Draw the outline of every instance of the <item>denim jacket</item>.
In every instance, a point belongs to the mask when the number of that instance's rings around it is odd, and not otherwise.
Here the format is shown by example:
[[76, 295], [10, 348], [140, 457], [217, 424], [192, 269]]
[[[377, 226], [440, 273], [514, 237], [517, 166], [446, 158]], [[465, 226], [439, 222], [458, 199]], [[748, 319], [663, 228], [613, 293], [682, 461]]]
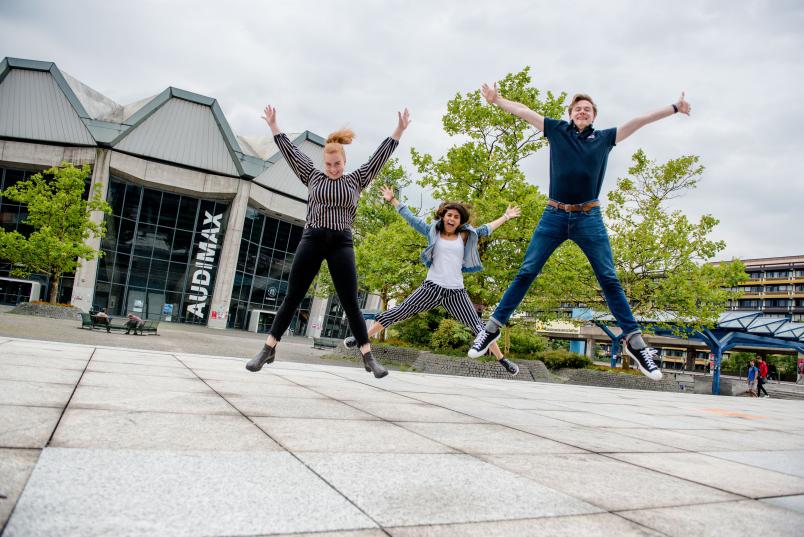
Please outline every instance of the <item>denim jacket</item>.
[[[401, 203], [397, 207], [397, 211], [408, 223], [416, 231], [428, 238], [428, 245], [420, 255], [422, 261], [428, 269], [432, 264], [435, 245], [439, 232], [436, 228], [439, 219], [434, 220], [429, 224], [419, 217], [413, 214], [405, 204]], [[464, 248], [464, 254], [462, 266], [462, 272], [478, 272], [483, 270], [478, 251], [478, 237], [491, 235], [492, 229], [487, 223], [476, 229], [466, 223], [458, 228], [457, 232], [468, 231], [468, 236]]]

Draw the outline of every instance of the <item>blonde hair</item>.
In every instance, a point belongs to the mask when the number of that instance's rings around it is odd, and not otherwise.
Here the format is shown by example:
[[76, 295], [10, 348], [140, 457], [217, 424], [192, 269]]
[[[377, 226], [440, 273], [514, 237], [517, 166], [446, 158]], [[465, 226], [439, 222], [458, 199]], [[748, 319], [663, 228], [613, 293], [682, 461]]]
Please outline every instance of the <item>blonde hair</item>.
[[595, 119], [598, 113], [597, 106], [589, 95], [585, 94], [579, 94], [574, 95], [570, 104], [567, 109], [569, 115], [571, 116], [572, 109], [577, 102], [585, 100], [592, 104]]
[[351, 144], [356, 135], [351, 129], [340, 129], [330, 134], [326, 141], [324, 148], [324, 153], [327, 154], [338, 152], [340, 152], [345, 160], [345, 152], [343, 145]]

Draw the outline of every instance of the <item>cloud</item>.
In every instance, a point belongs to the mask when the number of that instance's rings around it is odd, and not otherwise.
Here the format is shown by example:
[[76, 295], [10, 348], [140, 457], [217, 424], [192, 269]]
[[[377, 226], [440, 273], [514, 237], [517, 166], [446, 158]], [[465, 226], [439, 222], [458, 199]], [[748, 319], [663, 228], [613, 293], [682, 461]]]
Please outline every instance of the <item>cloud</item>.
[[[217, 98], [235, 132], [249, 136], [267, 133], [259, 113], [267, 102], [278, 106], [280, 123], [289, 131], [311, 130], [323, 135], [346, 124], [358, 131], [358, 141], [350, 148], [349, 163], [357, 166], [394, 127], [396, 111], [408, 105], [415, 119], [397, 154], [409, 165], [409, 147], [441, 156], [454, 142], [440, 128], [447, 101], [457, 93], [475, 90], [480, 84], [531, 65], [534, 85], [545, 90], [592, 93], [600, 107], [597, 127], [616, 126], [636, 115], [670, 103], [685, 89], [695, 114], [691, 118], [674, 117], [649, 126], [613, 150], [605, 189], [626, 173], [631, 154], [640, 147], [659, 162], [685, 154], [698, 154], [707, 169], [700, 187], [677, 203], [692, 219], [709, 212], [722, 220], [715, 234], [728, 242], [723, 258], [803, 254], [804, 157], [796, 132], [804, 120], [804, 100], [799, 95], [804, 75], [799, 56], [804, 47], [804, 9], [798, 1], [748, 1], [735, 4], [709, 0], [683, 5], [668, 0], [554, 3], [537, 3], [519, 0], [499, 4], [453, 1], [361, 1], [285, 3], [233, 0], [223, 3], [208, 0], [160, 2], [0, 0], [0, 49], [2, 55], [53, 61], [73, 76], [122, 104], [156, 94], [171, 85]], [[534, 183], [546, 190], [548, 167], [545, 153], [525, 162], [525, 170]]]

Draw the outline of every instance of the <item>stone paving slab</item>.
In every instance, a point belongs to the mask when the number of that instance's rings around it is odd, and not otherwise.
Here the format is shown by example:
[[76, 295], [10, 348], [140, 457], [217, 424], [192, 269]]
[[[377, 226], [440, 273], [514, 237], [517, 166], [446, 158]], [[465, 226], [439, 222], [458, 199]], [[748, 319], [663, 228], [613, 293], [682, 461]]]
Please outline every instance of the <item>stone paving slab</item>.
[[151, 535], [367, 537], [577, 535], [800, 535], [804, 496], [804, 402], [681, 394], [395, 372], [378, 380], [359, 367], [278, 361], [255, 374], [244, 370], [246, 358], [215, 356], [0, 338], [0, 381], [0, 497], [1, 535]]
[[40, 450], [4, 449], [0, 448], [0, 526], [10, 515], [40, 455]]
[[746, 501], [633, 511], [625, 511], [617, 514], [628, 519], [659, 531], [672, 537], [687, 537], [691, 536], [710, 537], [718, 537], [740, 535], [755, 537], [800, 537], [804, 526], [804, 515], [761, 502], [747, 500]]
[[305, 454], [300, 455], [314, 470], [354, 502], [383, 526], [437, 524], [460, 522], [542, 517], [598, 512], [598, 508], [467, 455], [448, 455], [377, 454], [370, 457], [357, 454]]
[[411, 432], [395, 424], [381, 421], [314, 419], [256, 417], [252, 419], [270, 436], [292, 452], [372, 453], [376, 454], [387, 453], [446, 453], [455, 451], [449, 447]]
[[71, 535], [92, 536], [145, 536], [252, 535], [376, 527], [375, 523], [288, 453], [186, 452], [48, 448], [44, 450], [5, 530], [4, 537], [37, 535], [42, 537]]
[[[637, 509], [742, 499], [739, 496], [615, 460], [605, 456], [581, 453], [577, 454], [509, 455], [485, 456], [487, 461], [555, 489], [610, 511]], [[658, 458], [664, 454], [654, 454]]]
[[20, 405], [64, 408], [74, 390], [74, 385], [69, 384], [49, 383], [31, 381], [9, 380], [0, 379], [0, 405]]
[[0, 448], [43, 448], [54, 431], [62, 413], [61, 409], [57, 408], [10, 405], [0, 405]]
[[70, 404], [76, 408], [90, 408], [112, 410], [124, 410], [162, 412], [174, 412], [192, 414], [237, 414], [236, 410], [218, 395], [211, 390], [206, 393], [199, 393], [108, 387], [104, 386], [91, 386], [82, 384], [78, 387]]
[[628, 454], [612, 454], [611, 456], [638, 466], [652, 469], [746, 497], [762, 497], [804, 494], [804, 478], [784, 474], [697, 453], [667, 453], [660, 456], [643, 453], [632, 453]]
[[[235, 415], [207, 415], [122, 411], [71, 408], [66, 411], [50, 445], [54, 447], [122, 449], [198, 450], [213, 451], [220, 450], [235, 451], [278, 451], [283, 450], [247, 418]], [[97, 431], [104, 431], [101, 436]]]
[[618, 516], [606, 513], [519, 520], [485, 522], [466, 524], [434, 525], [410, 527], [397, 527], [387, 529], [392, 537], [574, 537], [658, 537], [664, 535], [660, 533]]

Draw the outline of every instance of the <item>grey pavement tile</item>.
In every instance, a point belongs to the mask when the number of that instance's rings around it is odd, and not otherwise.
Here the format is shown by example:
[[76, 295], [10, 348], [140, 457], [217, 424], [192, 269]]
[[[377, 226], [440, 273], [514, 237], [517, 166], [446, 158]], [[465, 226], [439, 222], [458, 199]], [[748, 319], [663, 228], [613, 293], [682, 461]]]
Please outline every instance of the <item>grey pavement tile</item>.
[[630, 453], [628, 454], [612, 454], [611, 456], [643, 467], [652, 469], [726, 491], [752, 498], [772, 496], [800, 494], [804, 493], [804, 478], [793, 476], [725, 460], [696, 453], [668, 453], [661, 456], [641, 453]]
[[49, 367], [42, 367], [38, 366], [9, 364], [0, 363], [0, 379], [7, 380], [15, 380], [41, 382], [75, 385], [81, 376], [83, 370], [77, 369], [61, 369]]
[[515, 409], [501, 408], [489, 406], [481, 406], [471, 409], [466, 409], [466, 412], [474, 417], [479, 418], [494, 423], [520, 428], [528, 428], [532, 430], [547, 430], [563, 428], [571, 428], [572, 424], [559, 420], [541, 415], [532, 411]]
[[556, 410], [556, 404], [551, 401], [523, 398], [492, 396], [494, 397], [480, 397], [479, 399], [483, 402], [502, 407], [523, 410], [532, 410], [536, 411], [545, 410]]
[[377, 421], [277, 418], [255, 417], [254, 421], [265, 431], [287, 449], [294, 452], [365, 453], [443, 453], [454, 452], [450, 448], [411, 432], [392, 423]]
[[411, 402], [406, 403], [394, 402], [371, 401], [361, 400], [351, 401], [347, 400], [350, 404], [369, 413], [390, 421], [406, 422], [410, 421], [419, 422], [464, 423], [480, 423], [481, 419], [429, 404]]
[[383, 526], [438, 524], [552, 516], [598, 512], [598, 508], [466, 455], [437, 455], [379, 454], [369, 457], [353, 454], [318, 454], [304, 453], [299, 456], [325, 479]]
[[[555, 489], [610, 511], [682, 505], [739, 499], [739, 497], [701, 485], [631, 465], [596, 454], [545, 454], [541, 455], [489, 455], [482, 457], [487, 461]], [[651, 456], [662, 457], [663, 453]]]
[[386, 528], [392, 537], [531, 537], [535, 536], [544, 537], [660, 537], [661, 534], [615, 515], [605, 513], [505, 521], [483, 522], [468, 524], [433, 525], [423, 526]]
[[81, 380], [81, 386], [98, 386], [137, 390], [159, 390], [214, 394], [210, 387], [198, 378], [185, 378], [137, 374], [127, 374], [89, 371], [84, 374]]
[[405, 428], [459, 450], [472, 454], [533, 454], [556, 453], [580, 453], [580, 449], [509, 428], [501, 425], [485, 423], [480, 424], [424, 423], [407, 422], [401, 425]]
[[188, 358], [182, 355], [177, 355], [176, 357], [180, 363], [192, 369], [202, 369], [210, 371], [230, 371], [235, 370], [254, 375], [254, 373], [250, 372], [245, 369], [246, 359], [197, 358]]
[[160, 366], [120, 363], [96, 360], [92, 360], [87, 368], [87, 371], [109, 373], [127, 374], [156, 376], [160, 377], [193, 378], [197, 378], [195, 374], [189, 369], [169, 366]]
[[74, 389], [74, 385], [24, 381], [0, 380], [0, 405], [25, 405], [63, 408], [67, 404]]
[[78, 370], [84, 370], [89, 360], [88, 358], [68, 358], [52, 356], [45, 357], [37, 356], [22, 355], [10, 353], [4, 353], [0, 352], [0, 365], [13, 365], [45, 367], [57, 369]]
[[618, 427], [638, 427], [639, 424], [628, 420], [624, 418], [619, 418], [603, 415], [590, 410], [582, 411], [546, 410], [538, 410], [538, 414], [562, 421], [566, 422], [568, 426], [603, 427], [615, 428]]
[[325, 398], [327, 397], [304, 387], [288, 384], [283, 381], [275, 382], [253, 383], [248, 383], [224, 380], [206, 380], [207, 384], [214, 390], [219, 393], [226, 396], [271, 397], [298, 398]]
[[743, 431], [721, 430], [704, 430], [693, 433], [702, 437], [720, 441], [727, 443], [729, 447], [722, 449], [727, 450], [741, 451], [762, 450], [768, 451], [777, 450], [799, 450], [804, 449], [804, 437], [791, 433], [780, 431], [767, 431], [763, 430]]
[[804, 495], [795, 495], [791, 496], [786, 496], [771, 498], [766, 498], [759, 501], [762, 503], [766, 503], [781, 508], [804, 514]]
[[260, 416], [267, 417], [302, 418], [351, 420], [377, 420], [378, 418], [351, 406], [331, 399], [315, 398], [302, 398], [298, 397], [290, 398], [247, 395], [248, 396], [227, 395], [227, 400], [245, 415], [252, 417]]
[[0, 448], [40, 448], [44, 447], [57, 424], [62, 412], [62, 408], [0, 405]]
[[151, 351], [141, 350], [104, 349], [98, 348], [93, 356], [93, 360], [130, 364], [152, 365], [156, 366], [185, 368], [185, 366], [171, 354], [167, 353], [155, 353]]
[[289, 454], [270, 452], [245, 453], [233, 452], [186, 452], [47, 448], [43, 452], [6, 528], [4, 537], [81, 535], [86, 536], [139, 536], [254, 535], [376, 528], [376, 524]]
[[269, 537], [388, 537], [388, 534], [381, 530], [355, 530], [353, 531], [330, 531], [310, 533], [293, 533], [273, 534]]
[[800, 537], [804, 526], [804, 515], [755, 501], [746, 500], [736, 502], [620, 512], [619, 515], [654, 529], [672, 537], [687, 537], [691, 536], [710, 537], [734, 536], [759, 537]]
[[242, 416], [204, 415], [77, 409], [66, 410], [51, 443], [51, 447], [80, 448], [181, 450], [268, 451], [279, 451], [283, 449], [269, 438], [254, 424]]
[[411, 399], [397, 394], [370, 387], [365, 387], [356, 383], [352, 383], [348, 386], [331, 387], [324, 385], [314, 385], [310, 388], [325, 396], [340, 400], [361, 401], [370, 401], [405, 404], [411, 403]]
[[239, 413], [221, 397], [213, 393], [198, 393], [167, 391], [117, 388], [113, 387], [79, 385], [71, 402], [70, 408], [90, 408], [112, 410], [122, 410], [183, 413], [192, 414], [223, 414], [235, 415]]
[[720, 452], [709, 452], [704, 454], [732, 461], [761, 468], [804, 478], [804, 450], [796, 451], [752, 451], [738, 452], [734, 451]]
[[39, 457], [40, 450], [0, 449], [0, 530], [4, 526], [16, 503]]
[[48, 359], [52, 357], [78, 359], [89, 359], [93, 352], [94, 348], [90, 346], [30, 340], [14, 340], [3, 345], [3, 354], [8, 354], [29, 357], [33, 359]]
[[292, 382], [283, 378], [280, 375], [268, 372], [264, 367], [262, 371], [257, 373], [251, 372], [242, 367], [227, 369], [215, 369], [191, 368], [192, 372], [199, 377], [205, 380], [213, 380], [231, 382], [236, 382], [240, 384], [263, 384], [268, 383], [272, 384], [297, 385]]
[[693, 451], [722, 450], [729, 449], [732, 445], [725, 441], [711, 439], [700, 436], [700, 431], [672, 430], [665, 429], [635, 428], [637, 429], [618, 429], [611, 431], [622, 435], [636, 438], [650, 442], [664, 445], [682, 450]]
[[537, 435], [586, 450], [600, 453], [617, 452], [669, 452], [680, 451], [680, 449], [623, 435], [610, 430], [578, 427], [535, 427], [527, 425], [523, 425], [518, 428]]

